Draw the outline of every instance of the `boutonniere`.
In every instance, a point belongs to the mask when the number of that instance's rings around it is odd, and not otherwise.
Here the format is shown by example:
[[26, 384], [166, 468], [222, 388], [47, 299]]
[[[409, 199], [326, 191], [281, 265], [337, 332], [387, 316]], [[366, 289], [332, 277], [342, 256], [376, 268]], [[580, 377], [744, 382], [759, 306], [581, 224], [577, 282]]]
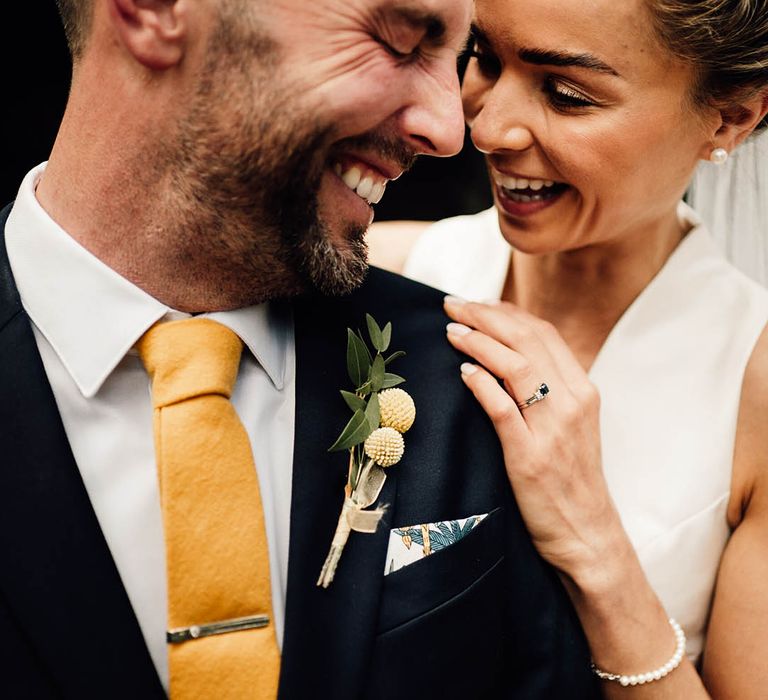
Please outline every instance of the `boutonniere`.
[[385, 469], [399, 462], [405, 452], [403, 435], [413, 424], [416, 410], [413, 400], [405, 391], [396, 387], [406, 380], [402, 377], [386, 371], [391, 362], [406, 354], [399, 350], [384, 357], [390, 346], [393, 325], [389, 322], [382, 330], [370, 314], [365, 314], [372, 352], [361, 333], [348, 329], [347, 337], [347, 367], [354, 391], [341, 390], [341, 395], [353, 415], [329, 451], [349, 451], [349, 466], [343, 505], [329, 552], [316, 585], [327, 588], [333, 580], [342, 552], [351, 532], [374, 533], [385, 511], [384, 507], [366, 510], [376, 502], [386, 479]]

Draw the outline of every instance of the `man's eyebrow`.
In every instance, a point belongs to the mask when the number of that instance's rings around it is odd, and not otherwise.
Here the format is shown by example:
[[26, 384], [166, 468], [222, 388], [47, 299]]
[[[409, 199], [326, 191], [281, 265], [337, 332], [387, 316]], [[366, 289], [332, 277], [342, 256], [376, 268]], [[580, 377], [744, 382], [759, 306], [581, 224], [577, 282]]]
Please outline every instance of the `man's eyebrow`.
[[524, 62], [536, 65], [547, 65], [563, 67], [580, 67], [620, 77], [619, 73], [609, 65], [593, 55], [588, 53], [572, 53], [561, 51], [538, 49], [529, 49], [523, 48], [518, 51], [518, 56]]
[[393, 12], [410, 25], [417, 28], [423, 28], [425, 31], [425, 39], [430, 43], [437, 46], [443, 46], [446, 40], [447, 28], [444, 19], [436, 13], [412, 7], [396, 7]]

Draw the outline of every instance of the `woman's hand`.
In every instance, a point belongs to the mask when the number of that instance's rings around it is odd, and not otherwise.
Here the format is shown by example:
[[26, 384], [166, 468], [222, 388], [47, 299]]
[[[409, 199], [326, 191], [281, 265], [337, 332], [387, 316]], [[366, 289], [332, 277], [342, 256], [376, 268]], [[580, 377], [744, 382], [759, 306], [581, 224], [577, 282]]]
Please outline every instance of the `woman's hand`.
[[[537, 549], [544, 558], [578, 583], [589, 577], [605, 574], [604, 563], [617, 560], [616, 554], [630, 545], [608, 491], [602, 471], [599, 423], [599, 394], [570, 350], [553, 326], [508, 303], [479, 304], [446, 297], [445, 310], [455, 322], [447, 326], [448, 338], [455, 348], [473, 358], [482, 366], [468, 364], [462, 365], [462, 377], [491, 419], [502, 444], [507, 472], [525, 521]], [[543, 382], [550, 389], [545, 398], [521, 410], [518, 405], [533, 395]]]
[[[598, 392], [554, 327], [509, 303], [477, 304], [446, 297], [445, 310], [456, 323], [448, 324], [448, 338], [454, 347], [475, 359], [481, 366], [468, 363], [462, 366], [462, 378], [490, 417], [501, 441], [507, 473], [528, 530], [539, 553], [562, 573], [598, 667], [616, 672], [639, 673], [657, 668], [669, 659], [676, 646], [666, 614], [647, 580], [608, 491], [601, 465]], [[605, 697], [669, 700], [683, 697], [704, 700], [709, 697], [691, 663], [684, 658], [679, 668], [660, 682], [625, 689], [617, 683], [604, 683]], [[550, 391], [544, 398], [524, 408], [520, 407], [545, 382]]]

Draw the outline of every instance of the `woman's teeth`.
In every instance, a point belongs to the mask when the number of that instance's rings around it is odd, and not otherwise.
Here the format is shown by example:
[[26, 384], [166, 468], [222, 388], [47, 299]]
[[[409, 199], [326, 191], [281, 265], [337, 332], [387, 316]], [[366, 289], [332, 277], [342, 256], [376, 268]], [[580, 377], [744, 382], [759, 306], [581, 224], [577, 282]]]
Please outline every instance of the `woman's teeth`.
[[503, 189], [505, 195], [516, 202], [526, 202], [541, 201], [560, 193], [567, 185], [550, 180], [511, 177], [494, 171], [493, 178], [497, 185]]
[[369, 170], [364, 170], [358, 166], [352, 166], [345, 170], [339, 162], [334, 165], [334, 171], [351, 190], [370, 204], [375, 204], [379, 203], [384, 194], [388, 180], [376, 172]]

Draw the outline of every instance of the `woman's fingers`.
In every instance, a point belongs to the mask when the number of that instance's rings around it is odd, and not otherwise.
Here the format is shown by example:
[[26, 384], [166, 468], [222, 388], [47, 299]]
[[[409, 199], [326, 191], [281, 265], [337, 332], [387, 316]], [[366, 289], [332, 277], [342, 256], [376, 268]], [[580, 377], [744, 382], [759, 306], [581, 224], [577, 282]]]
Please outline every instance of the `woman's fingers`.
[[[448, 298], [445, 309], [454, 322], [447, 327], [448, 339], [455, 348], [476, 360], [479, 365], [465, 363], [462, 367], [463, 380], [491, 419], [503, 446], [507, 473], [535, 546], [544, 557], [562, 571], [571, 572], [592, 561], [592, 545], [612, 523], [614, 515], [600, 466], [599, 405], [596, 391], [575, 358], [554, 328], [510, 304], [489, 305], [454, 302]], [[545, 382], [551, 390], [545, 399], [519, 408]], [[504, 379], [503, 388], [495, 377]]]
[[462, 379], [490, 418], [501, 440], [504, 451], [514, 451], [525, 446], [530, 439], [530, 432], [513, 398], [504, 390], [490, 373], [480, 366], [468, 363], [464, 363], [461, 367]]
[[[467, 326], [453, 323], [448, 325], [447, 330], [448, 341], [458, 350], [474, 359], [490, 373], [504, 382], [503, 389], [494, 378], [495, 387], [505, 394], [515, 412], [520, 413], [518, 405], [527, 400], [546, 382], [548, 388], [554, 389], [562, 400], [567, 391], [558, 376], [556, 368], [550, 362], [548, 367], [538, 363], [534, 364], [522, 355], [481, 332], [472, 330]], [[527, 419], [532, 419], [537, 412], [531, 405], [532, 414], [525, 415]]]
[[[575, 396], [590, 398], [595, 391], [586, 373], [572, 352], [553, 325], [540, 319], [512, 304], [504, 302], [489, 304], [469, 303], [455, 297], [446, 297], [445, 310], [453, 320], [483, 332], [537, 364], [542, 371], [551, 366], [557, 368], [556, 376], [551, 373], [539, 380], [553, 385], [556, 379], [564, 383]], [[538, 383], [532, 389], [538, 388]]]
[[446, 297], [445, 310], [453, 320], [479, 331], [527, 357], [539, 357], [548, 352], [537, 327], [539, 321], [533, 317], [525, 318], [514, 305], [499, 302], [493, 305], [465, 302], [452, 297]]
[[534, 360], [507, 346], [482, 332], [473, 330], [462, 324], [451, 323], [447, 327], [447, 337], [454, 347], [473, 358], [495, 376], [502, 379], [516, 406], [531, 396], [544, 381], [553, 386], [559, 386], [563, 384], [554, 365], [548, 357], [543, 353]]

